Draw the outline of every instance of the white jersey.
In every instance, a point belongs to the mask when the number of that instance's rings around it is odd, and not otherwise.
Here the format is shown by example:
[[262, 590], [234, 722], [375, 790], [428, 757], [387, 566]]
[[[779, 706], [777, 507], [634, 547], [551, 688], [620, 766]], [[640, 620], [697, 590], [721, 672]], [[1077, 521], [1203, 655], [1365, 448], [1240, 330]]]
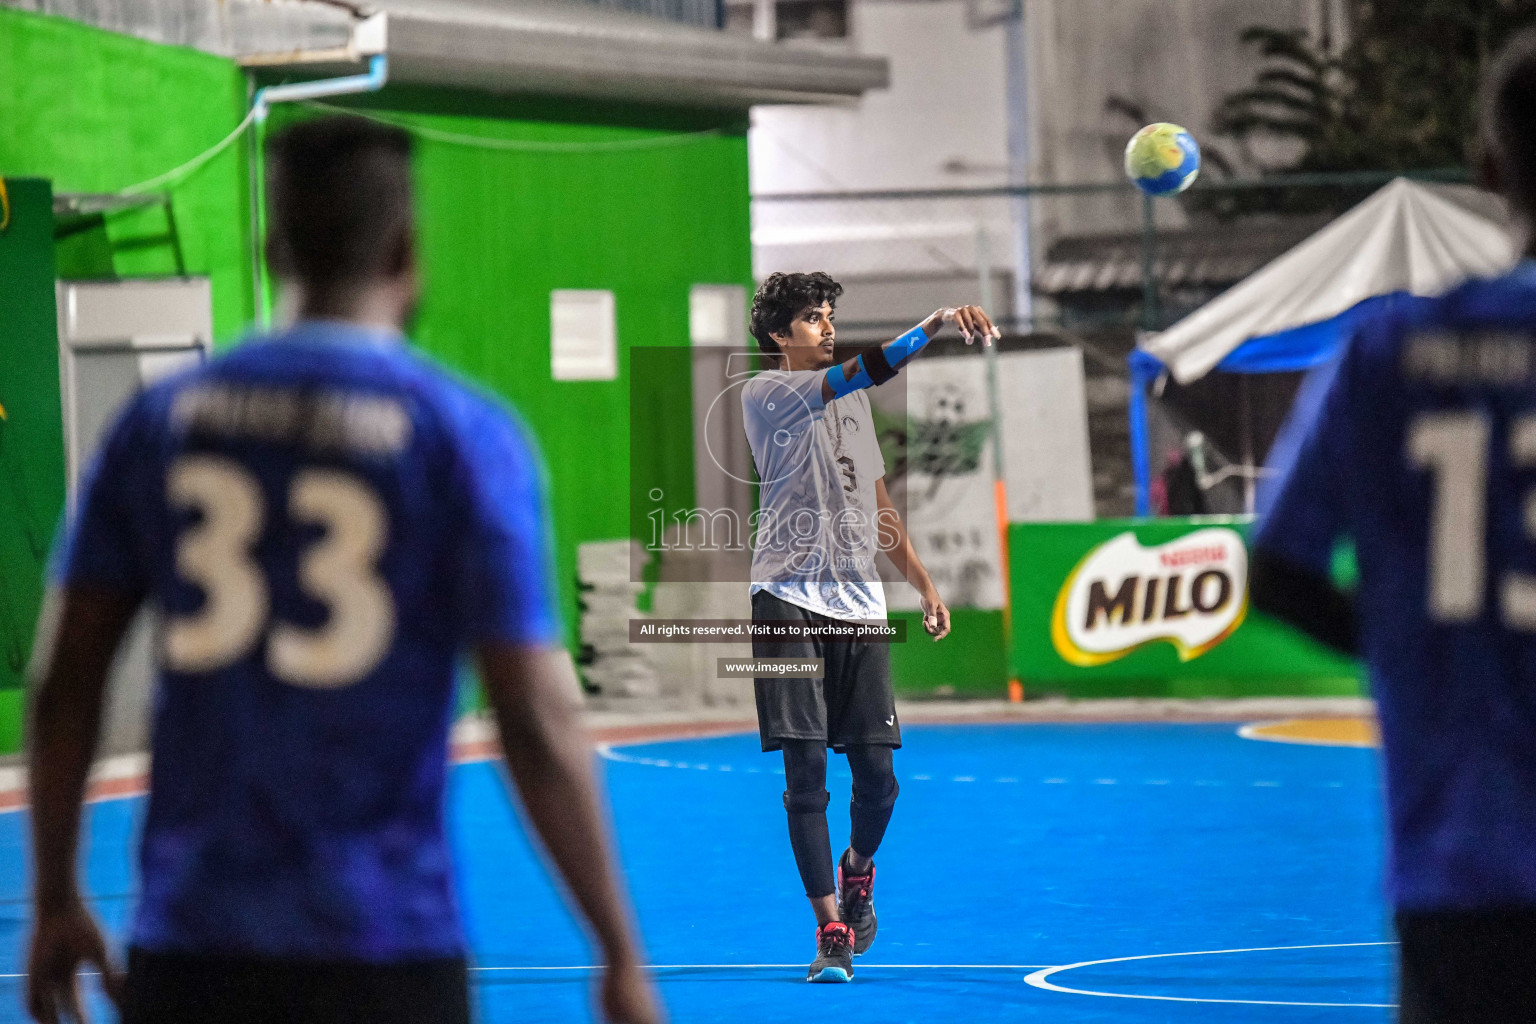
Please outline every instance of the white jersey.
[[760, 506], [753, 532], [752, 593], [762, 589], [789, 603], [842, 621], [886, 618], [885, 593], [876, 571], [878, 512], [875, 484], [886, 472], [865, 390], [823, 403], [824, 370], [790, 371], [763, 370], [744, 386], [742, 397], [745, 427], [760, 481]]

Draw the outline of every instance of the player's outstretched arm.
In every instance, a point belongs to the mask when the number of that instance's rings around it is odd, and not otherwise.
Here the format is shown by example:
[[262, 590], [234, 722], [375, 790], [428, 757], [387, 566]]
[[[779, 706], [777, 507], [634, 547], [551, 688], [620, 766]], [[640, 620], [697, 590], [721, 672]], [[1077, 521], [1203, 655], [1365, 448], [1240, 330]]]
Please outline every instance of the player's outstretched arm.
[[652, 1024], [663, 1019], [650, 984], [643, 972], [643, 955], [631, 924], [627, 898], [616, 867], [593, 764], [594, 750], [580, 717], [579, 689], [568, 652], [563, 648], [486, 642], [476, 652], [487, 692], [498, 722], [505, 759], [528, 816], [600, 944], [607, 966], [601, 992], [604, 1017], [614, 1024]]
[[1325, 580], [1279, 556], [1256, 547], [1253, 553], [1250, 574], [1250, 602], [1255, 609], [1285, 622], [1314, 640], [1348, 657], [1358, 657], [1358, 635], [1356, 614], [1352, 597]]
[[881, 384], [890, 379], [941, 331], [946, 323], [955, 323], [968, 345], [978, 339], [988, 346], [1001, 335], [981, 306], [942, 307], [916, 327], [867, 354], [862, 354], [828, 369], [822, 388], [823, 402], [862, 389]]
[[108, 674], [115, 651], [138, 607], [139, 598], [112, 590], [74, 586], [50, 591], [41, 618], [31, 671], [33, 689], [29, 772], [34, 863], [34, 921], [27, 962], [27, 1002], [30, 1015], [45, 1024], [64, 1019], [83, 1020], [77, 971], [86, 963], [100, 970], [105, 990], [114, 1001], [118, 998], [121, 978], [108, 956], [99, 928], [85, 906], [79, 890], [76, 868], [82, 806], [89, 772], [97, 747]]
[[879, 511], [880, 546], [903, 577], [918, 593], [923, 614], [924, 629], [937, 641], [947, 636], [950, 630], [950, 614], [930, 576], [918, 557], [898, 511], [891, 502], [883, 476], [876, 481], [876, 494]]

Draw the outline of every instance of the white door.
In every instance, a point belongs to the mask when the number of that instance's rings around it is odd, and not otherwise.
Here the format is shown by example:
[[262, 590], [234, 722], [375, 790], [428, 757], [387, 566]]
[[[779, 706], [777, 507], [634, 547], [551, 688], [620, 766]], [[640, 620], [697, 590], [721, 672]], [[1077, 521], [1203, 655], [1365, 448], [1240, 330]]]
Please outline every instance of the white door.
[[[170, 374], [206, 360], [212, 347], [211, 294], [207, 278], [94, 282], [60, 281], [57, 286], [62, 396], [69, 509], [73, 510], [81, 483], [106, 432], [128, 401], [143, 389]], [[149, 706], [154, 676], [154, 617], [146, 608], [135, 621], [114, 664], [110, 682], [102, 752], [108, 755], [147, 750]]]

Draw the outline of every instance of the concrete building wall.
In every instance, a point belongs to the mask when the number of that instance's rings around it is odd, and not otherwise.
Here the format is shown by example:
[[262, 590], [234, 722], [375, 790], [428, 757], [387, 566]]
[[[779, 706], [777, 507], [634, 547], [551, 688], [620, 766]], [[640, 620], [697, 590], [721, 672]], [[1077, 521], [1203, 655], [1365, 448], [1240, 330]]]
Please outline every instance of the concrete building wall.
[[[1253, 81], [1255, 53], [1238, 41], [1242, 30], [1255, 24], [1318, 32], [1330, 21], [1330, 0], [1025, 0], [1030, 114], [1029, 179], [1038, 183], [1114, 181], [1122, 174], [1124, 144], [1138, 126], [1132, 118], [1109, 107], [1114, 98], [1144, 110], [1146, 120], [1171, 120], [1191, 129], [1207, 148], [1220, 148], [1242, 174], [1254, 169], [1234, 145], [1211, 135], [1211, 118], [1223, 97]], [[1043, 243], [1061, 235], [1121, 230], [1137, 222], [1141, 206], [1134, 194], [1121, 197], [1087, 197], [1036, 202], [1035, 224]], [[1173, 223], [1179, 221], [1177, 205], [1162, 203], [1159, 213]]]
[[[863, 53], [885, 56], [890, 60], [891, 87], [868, 94], [856, 107], [758, 107], [754, 112], [751, 138], [752, 182], [755, 192], [947, 187], [1004, 183], [1007, 175], [1007, 131], [1005, 81], [1005, 35], [1003, 27], [969, 29], [964, 0], [921, 2], [858, 0], [851, 5], [851, 46]], [[956, 164], [979, 169], [972, 173], [945, 169]]]
[[[753, 194], [807, 191], [957, 188], [1006, 184], [1009, 179], [1008, 26], [979, 17], [982, 0], [853, 0], [849, 47], [890, 58], [891, 87], [866, 96], [857, 106], [830, 108], [759, 107], [750, 133]], [[1038, 184], [1120, 181], [1124, 144], [1138, 126], [1130, 116], [1110, 109], [1112, 97], [1143, 109], [1148, 120], [1176, 120], [1231, 156], [1240, 172], [1251, 169], [1236, 148], [1210, 136], [1211, 117], [1223, 96], [1251, 81], [1256, 57], [1238, 41], [1242, 29], [1255, 24], [1343, 35], [1343, 0], [1023, 0], [1026, 107], [1028, 111], [1027, 181]], [[757, 204], [754, 215], [756, 274], [819, 260], [852, 276], [977, 273], [976, 224], [988, 228], [987, 258], [995, 267], [1012, 263], [1010, 206], [1008, 202]], [[1140, 222], [1140, 203], [1129, 194], [1037, 199], [1030, 205], [1036, 258], [1056, 236], [1132, 229]], [[1158, 214], [1172, 225], [1181, 220], [1177, 204], [1162, 203]]]

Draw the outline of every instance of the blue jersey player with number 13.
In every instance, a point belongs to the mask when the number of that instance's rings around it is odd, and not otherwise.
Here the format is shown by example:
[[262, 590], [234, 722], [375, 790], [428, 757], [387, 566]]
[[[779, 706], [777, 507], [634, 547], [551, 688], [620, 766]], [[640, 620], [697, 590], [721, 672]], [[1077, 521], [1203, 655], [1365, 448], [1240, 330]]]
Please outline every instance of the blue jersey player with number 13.
[[[358, 119], [333, 117], [296, 124], [271, 143], [269, 255], [295, 323], [143, 393], [111, 429], [56, 563], [52, 610], [39, 642], [31, 756], [36, 908], [28, 968], [28, 1009], [39, 1022], [79, 1016], [78, 966], [95, 964], [128, 1023], [468, 1024], [467, 967], [442, 808], [457, 656], [474, 652], [499, 724], [506, 761], [528, 814], [602, 949], [601, 1008], [607, 1020], [648, 1024], [658, 1018], [611, 855], [551, 585], [540, 463], [523, 433], [503, 409], [407, 351], [400, 332], [416, 299], [408, 135]], [[139, 902], [129, 930], [126, 980], [119, 977], [75, 880], [82, 798], [99, 727], [107, 667], [130, 619], [144, 601], [162, 613], [150, 800], [141, 836]]]
[[[1383, 743], [1390, 835], [1389, 884], [1400, 942], [1400, 1019], [1406, 1024], [1528, 1024], [1536, 1019], [1536, 258], [1536, 248], [1501, 278], [1470, 281], [1435, 299], [1407, 298], [1358, 329], [1336, 362], [1309, 379], [1272, 458], [1280, 474], [1255, 540], [1251, 601], [1329, 645], [1364, 656], [1377, 702]], [[1484, 84], [1482, 144], [1485, 183], [1506, 195], [1528, 241], [1536, 224], [1536, 34], [1512, 41]], [[1334, 543], [1346, 536], [1355, 543], [1361, 578], [1353, 600], [1326, 583]]]

